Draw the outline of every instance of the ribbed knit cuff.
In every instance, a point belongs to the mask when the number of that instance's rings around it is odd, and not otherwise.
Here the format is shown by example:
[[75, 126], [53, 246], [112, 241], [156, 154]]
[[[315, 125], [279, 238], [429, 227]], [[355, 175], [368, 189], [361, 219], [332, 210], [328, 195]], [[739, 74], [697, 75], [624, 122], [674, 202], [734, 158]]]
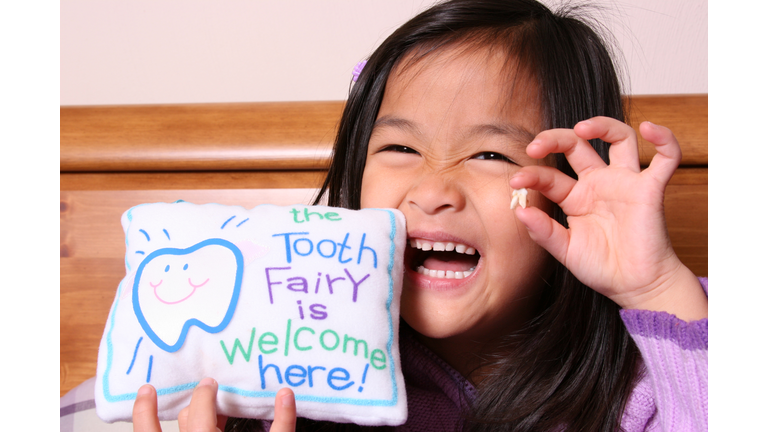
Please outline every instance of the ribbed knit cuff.
[[682, 320], [673, 315], [667, 313], [642, 310], [621, 310], [620, 314], [629, 332], [633, 337], [638, 336], [672, 341], [685, 350], [708, 350], [708, 318], [697, 321], [687, 322]]
[[[669, 313], [643, 310], [621, 310], [620, 314], [629, 332], [633, 337], [637, 336], [672, 341], [685, 350], [708, 350], [708, 319], [689, 322], [684, 321]], [[708, 278], [699, 278], [703, 290], [708, 296]]]

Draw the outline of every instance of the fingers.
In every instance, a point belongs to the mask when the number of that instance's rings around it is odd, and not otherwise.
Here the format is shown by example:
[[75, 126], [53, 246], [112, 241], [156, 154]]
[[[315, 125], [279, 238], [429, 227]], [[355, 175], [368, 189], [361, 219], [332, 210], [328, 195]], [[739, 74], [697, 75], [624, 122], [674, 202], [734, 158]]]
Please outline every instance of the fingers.
[[642, 137], [648, 141], [654, 144], [657, 152], [654, 156], [645, 173], [653, 177], [664, 184], [670, 180], [682, 158], [682, 152], [678, 142], [673, 133], [668, 128], [648, 122], [643, 122], [639, 128]]
[[155, 389], [151, 385], [147, 384], [139, 389], [134, 403], [132, 415], [133, 426], [135, 432], [162, 432], [157, 411], [157, 397]]
[[528, 188], [538, 191], [551, 201], [561, 206], [575, 185], [577, 181], [553, 167], [541, 166], [529, 166], [523, 168], [510, 179], [510, 185], [513, 189]]
[[191, 401], [189, 406], [184, 408], [179, 414], [178, 419], [180, 431], [186, 431], [190, 430], [199, 431], [209, 431], [211, 432], [223, 430], [218, 428], [219, 418], [216, 412], [216, 397], [218, 389], [218, 384], [211, 378], [204, 378], [196, 387], [193, 392]]
[[632, 127], [618, 120], [607, 117], [596, 117], [580, 122], [573, 128], [576, 135], [585, 140], [589, 140], [598, 138], [610, 144], [609, 151], [609, 159], [612, 166], [616, 166], [628, 168], [636, 172], [640, 172], [639, 157], [636, 134]]
[[604, 162], [587, 141], [578, 137], [573, 130], [563, 129], [553, 129], [539, 133], [535, 139], [529, 144], [526, 150], [529, 156], [539, 159], [543, 158], [552, 153], [563, 153], [575, 172], [578, 174], [607, 166]]
[[561, 225], [547, 214], [538, 208], [532, 207], [524, 208], [518, 206], [515, 210], [517, 218], [525, 225], [532, 240], [542, 247], [561, 263], [565, 264], [570, 237], [567, 229]]
[[640, 172], [636, 133], [630, 126], [618, 120], [606, 117], [595, 117], [578, 123], [572, 130], [566, 129], [555, 129], [542, 132], [528, 145], [527, 152], [533, 158], [542, 158], [549, 154], [556, 153], [563, 153], [571, 166], [578, 175], [597, 169], [605, 167], [605, 163], [587, 141], [598, 138], [611, 144], [609, 148], [609, 158], [612, 166], [625, 167], [636, 172]]
[[293, 392], [289, 388], [284, 388], [279, 390], [275, 398], [275, 415], [273, 423], [270, 430], [272, 432], [291, 432], [295, 431], [296, 421], [296, 411], [295, 400]]

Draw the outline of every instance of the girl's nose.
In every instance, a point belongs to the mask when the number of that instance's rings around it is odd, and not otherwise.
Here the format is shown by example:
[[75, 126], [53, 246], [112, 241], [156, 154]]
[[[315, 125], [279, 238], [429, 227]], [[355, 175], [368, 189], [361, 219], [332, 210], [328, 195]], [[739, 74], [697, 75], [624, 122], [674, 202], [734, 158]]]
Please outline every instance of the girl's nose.
[[432, 173], [427, 173], [418, 180], [408, 192], [407, 201], [410, 206], [416, 207], [423, 212], [432, 215], [452, 211], [459, 211], [465, 206], [466, 200], [461, 188], [457, 181], [450, 174]]

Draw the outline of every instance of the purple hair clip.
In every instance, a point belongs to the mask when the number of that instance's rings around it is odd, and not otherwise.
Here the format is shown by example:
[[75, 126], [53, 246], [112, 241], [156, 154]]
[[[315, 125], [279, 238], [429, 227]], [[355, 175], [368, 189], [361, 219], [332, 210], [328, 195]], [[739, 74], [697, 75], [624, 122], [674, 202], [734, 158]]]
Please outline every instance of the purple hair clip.
[[363, 61], [358, 62], [353, 71], [353, 75], [352, 82], [356, 82], [358, 78], [365, 66], [367, 62], [367, 60], [363, 60]]

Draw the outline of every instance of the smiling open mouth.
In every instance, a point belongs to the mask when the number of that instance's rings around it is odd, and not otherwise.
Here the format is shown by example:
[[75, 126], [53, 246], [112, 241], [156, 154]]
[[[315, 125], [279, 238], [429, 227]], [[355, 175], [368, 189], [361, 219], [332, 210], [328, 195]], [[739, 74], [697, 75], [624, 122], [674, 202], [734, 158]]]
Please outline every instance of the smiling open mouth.
[[432, 277], [446, 279], [462, 279], [472, 274], [478, 264], [480, 256], [474, 248], [460, 243], [450, 242], [440, 242], [418, 239], [410, 239], [409, 242], [413, 252], [410, 261], [410, 268], [418, 273]]

